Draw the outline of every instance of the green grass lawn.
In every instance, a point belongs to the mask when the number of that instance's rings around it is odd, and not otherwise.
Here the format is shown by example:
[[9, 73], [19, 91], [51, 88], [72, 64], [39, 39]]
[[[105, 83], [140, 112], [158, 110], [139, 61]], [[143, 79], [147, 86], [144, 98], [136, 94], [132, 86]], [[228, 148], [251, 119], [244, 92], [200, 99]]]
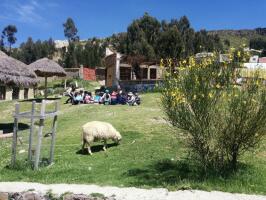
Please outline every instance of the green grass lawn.
[[[163, 120], [164, 116], [160, 106], [160, 94], [146, 94], [142, 96], [143, 100], [143, 104], [138, 107], [121, 106], [83, 105], [79, 105], [73, 106], [69, 104], [63, 104], [65, 99], [61, 99], [61, 105], [58, 126], [55, 154], [55, 164], [49, 167], [43, 167], [38, 171], [33, 171], [20, 165], [15, 169], [11, 169], [6, 166], [10, 164], [10, 153], [11, 149], [9, 140], [0, 141], [1, 148], [0, 155], [0, 181], [25, 181], [47, 183], [81, 183], [118, 186], [133, 186], [146, 188], [157, 187], [165, 187], [173, 190], [194, 188], [192, 189], [217, 190], [231, 192], [266, 194], [266, 142], [262, 140], [262, 144], [256, 151], [247, 154], [241, 158], [241, 167], [239, 171], [227, 177], [207, 176], [202, 176], [197, 167], [186, 160], [189, 152], [185, 145], [185, 137], [181, 132], [173, 131], [169, 125]], [[106, 152], [102, 151], [102, 147], [101, 143], [96, 143], [92, 149], [95, 153], [91, 156], [81, 153], [81, 126], [85, 123], [94, 120], [106, 121], [112, 123], [120, 132], [123, 137], [122, 143], [118, 146], [113, 145], [110, 140], [109, 147]], [[0, 104], [0, 125], [12, 123], [12, 113], [14, 109], [14, 102], [4, 102]], [[19, 150], [26, 149], [27, 133], [27, 121], [22, 121], [21, 127], [26, 130], [21, 131], [21, 136], [24, 142], [20, 145]], [[43, 156], [46, 157], [50, 138], [43, 138]], [[30, 108], [30, 102], [23, 102], [23, 109], [26, 110]], [[25, 153], [19, 154], [20, 163], [24, 163]], [[46, 133], [50, 127], [51, 119], [46, 122]], [[48, 106], [50, 110], [52, 106]]]

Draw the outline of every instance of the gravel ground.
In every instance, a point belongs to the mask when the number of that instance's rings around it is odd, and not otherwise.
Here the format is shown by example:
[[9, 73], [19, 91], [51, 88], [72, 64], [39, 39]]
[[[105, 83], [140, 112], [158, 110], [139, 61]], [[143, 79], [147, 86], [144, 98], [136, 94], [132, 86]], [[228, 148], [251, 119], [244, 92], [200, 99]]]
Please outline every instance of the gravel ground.
[[222, 192], [214, 191], [210, 192], [195, 190], [190, 190], [169, 192], [167, 189], [158, 188], [154, 189], [140, 189], [132, 187], [128, 188], [109, 187], [103, 187], [95, 185], [88, 185], [66, 184], [54, 184], [48, 185], [36, 183], [20, 182], [0, 182], [0, 192], [6, 192], [10, 193], [27, 191], [30, 190], [34, 190], [40, 193], [44, 194], [50, 190], [55, 194], [59, 195], [63, 194], [67, 192], [71, 192], [75, 194], [84, 194], [88, 195], [92, 193], [100, 193], [107, 197], [115, 196], [115, 200], [179, 200], [177, 199], [184, 200], [266, 200], [266, 196], [253, 195], [239, 194], [234, 194]]

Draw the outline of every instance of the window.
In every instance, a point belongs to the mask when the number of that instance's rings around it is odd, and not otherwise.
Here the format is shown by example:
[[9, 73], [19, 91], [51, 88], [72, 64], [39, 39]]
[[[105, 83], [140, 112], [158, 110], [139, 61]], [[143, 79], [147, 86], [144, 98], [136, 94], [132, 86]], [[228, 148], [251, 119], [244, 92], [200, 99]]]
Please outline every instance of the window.
[[148, 68], [141, 68], [141, 78], [144, 79], [148, 79]]
[[6, 87], [4, 86], [0, 86], [0, 100], [5, 100], [6, 96]]
[[120, 67], [120, 80], [131, 80], [131, 68], [127, 67]]
[[150, 79], [156, 79], [157, 77], [157, 70], [155, 68], [151, 68], [150, 71]]

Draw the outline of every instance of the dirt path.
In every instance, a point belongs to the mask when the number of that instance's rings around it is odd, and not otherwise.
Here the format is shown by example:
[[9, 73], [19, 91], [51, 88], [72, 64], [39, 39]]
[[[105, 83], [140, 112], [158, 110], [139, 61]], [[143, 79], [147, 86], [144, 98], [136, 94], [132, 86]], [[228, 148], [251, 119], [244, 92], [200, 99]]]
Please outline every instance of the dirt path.
[[214, 191], [210, 192], [195, 190], [191, 190], [170, 192], [165, 189], [143, 189], [133, 188], [103, 187], [95, 185], [88, 185], [66, 184], [54, 184], [48, 185], [36, 183], [16, 182], [0, 182], [0, 192], [21, 192], [34, 189], [34, 190], [44, 194], [50, 189], [54, 194], [60, 195], [67, 192], [71, 192], [77, 194], [83, 194], [100, 193], [108, 197], [115, 195], [116, 200], [180, 200], [242, 200], [266, 200], [266, 196], [253, 195], [239, 194], [234, 194]]

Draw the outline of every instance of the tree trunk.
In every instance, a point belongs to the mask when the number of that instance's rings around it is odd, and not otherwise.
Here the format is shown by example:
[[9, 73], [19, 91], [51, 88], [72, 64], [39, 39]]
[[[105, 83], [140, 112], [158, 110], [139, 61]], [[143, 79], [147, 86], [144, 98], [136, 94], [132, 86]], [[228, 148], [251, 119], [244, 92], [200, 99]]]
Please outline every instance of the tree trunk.
[[237, 166], [238, 151], [238, 147], [236, 146], [233, 147], [232, 155], [231, 166], [233, 170], [236, 170]]
[[233, 153], [232, 157], [231, 166], [232, 164], [232, 169], [235, 170], [236, 170], [237, 166], [237, 154], [235, 153]]
[[11, 56], [11, 42], [9, 45], [9, 56]]

